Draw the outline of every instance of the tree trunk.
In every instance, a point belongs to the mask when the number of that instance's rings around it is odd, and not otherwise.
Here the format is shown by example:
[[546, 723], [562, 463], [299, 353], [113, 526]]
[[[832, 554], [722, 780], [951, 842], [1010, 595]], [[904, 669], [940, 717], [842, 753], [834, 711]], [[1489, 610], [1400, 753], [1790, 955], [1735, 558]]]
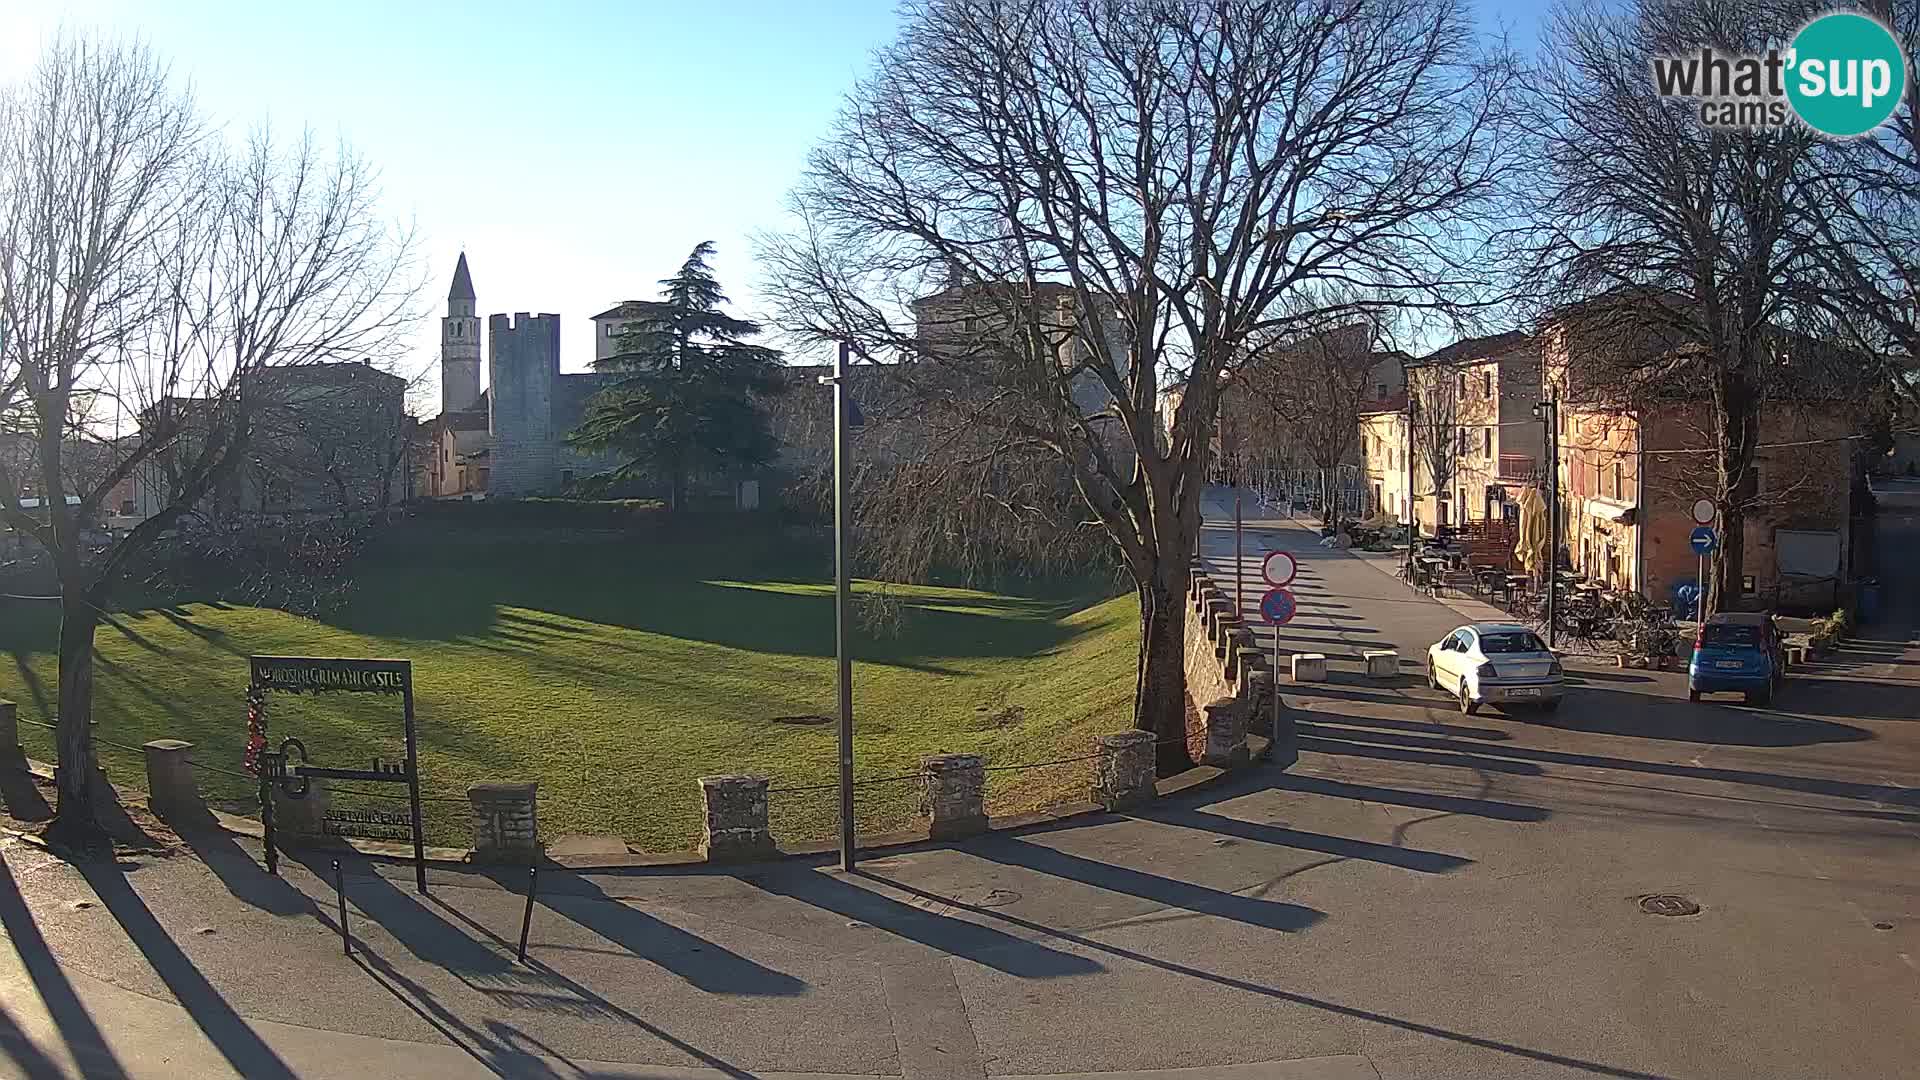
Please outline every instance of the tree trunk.
[[1192, 768], [1193, 762], [1186, 745], [1185, 620], [1188, 614], [1185, 594], [1186, 558], [1176, 562], [1162, 555], [1148, 581], [1138, 586], [1141, 614], [1141, 630], [1135, 701], [1135, 728], [1156, 734], [1156, 772], [1162, 777]]
[[58, 770], [56, 818], [49, 835], [71, 848], [91, 849], [103, 846], [107, 841], [96, 810], [98, 770], [90, 723], [93, 694], [93, 652], [97, 613], [87, 594], [70, 585], [63, 593], [58, 666], [58, 710], [56, 735]]

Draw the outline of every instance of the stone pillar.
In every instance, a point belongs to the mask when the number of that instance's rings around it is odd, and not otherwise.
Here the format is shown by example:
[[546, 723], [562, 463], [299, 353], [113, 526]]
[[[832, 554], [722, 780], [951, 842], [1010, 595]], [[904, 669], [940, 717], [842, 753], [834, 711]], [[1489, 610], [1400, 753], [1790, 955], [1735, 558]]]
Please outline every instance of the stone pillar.
[[1399, 673], [1397, 652], [1390, 650], [1364, 650], [1363, 654], [1369, 678], [1396, 678]]
[[1313, 653], [1296, 653], [1291, 656], [1291, 678], [1296, 683], [1327, 681], [1327, 660], [1325, 654]]
[[1225, 768], [1246, 764], [1248, 758], [1245, 736], [1247, 723], [1245, 710], [1240, 702], [1232, 698], [1220, 698], [1202, 705], [1203, 718], [1206, 740], [1200, 763]]
[[987, 830], [987, 819], [984, 808], [985, 758], [978, 754], [948, 754], [923, 757], [922, 766], [925, 788], [922, 798], [922, 813], [929, 818], [929, 833], [933, 839], [946, 839], [976, 834]]
[[700, 851], [708, 862], [738, 861], [769, 857], [777, 853], [769, 826], [768, 777], [749, 775], [723, 775], [698, 778], [704, 805], [704, 820]]
[[11, 701], [0, 698], [0, 768], [22, 770], [26, 769], [26, 757], [18, 739], [17, 706]]
[[143, 743], [149, 807], [157, 816], [178, 828], [183, 824], [207, 821], [210, 816], [197, 785], [197, 778], [190, 760], [194, 745], [180, 740], [162, 739]]
[[1091, 795], [1094, 802], [1109, 810], [1116, 810], [1144, 804], [1155, 798], [1155, 735], [1150, 732], [1134, 730], [1121, 733], [1096, 737], [1093, 744], [1098, 755]]
[[330, 796], [324, 779], [308, 778], [309, 788], [305, 796], [298, 798], [291, 797], [283, 792], [280, 784], [276, 783], [271, 786], [276, 832], [305, 836], [324, 836], [323, 819], [330, 806]]
[[474, 817], [473, 858], [481, 862], [532, 863], [540, 857], [541, 847], [537, 826], [537, 782], [481, 782], [468, 785], [468, 794]]
[[1284, 769], [1298, 761], [1298, 737], [1295, 715], [1283, 705], [1278, 709], [1278, 731], [1275, 730], [1275, 704], [1278, 697], [1278, 672], [1267, 672], [1255, 676], [1260, 680], [1252, 697], [1259, 715], [1249, 718], [1248, 729], [1265, 733], [1271, 741], [1269, 760]]

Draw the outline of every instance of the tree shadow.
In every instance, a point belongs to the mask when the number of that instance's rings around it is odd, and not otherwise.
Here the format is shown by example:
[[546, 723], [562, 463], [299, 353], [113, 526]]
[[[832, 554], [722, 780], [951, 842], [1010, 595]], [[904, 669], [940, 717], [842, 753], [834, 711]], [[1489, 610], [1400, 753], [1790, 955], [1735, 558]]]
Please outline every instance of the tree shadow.
[[231, 835], [217, 826], [197, 827], [175, 825], [176, 832], [200, 860], [222, 883], [230, 895], [248, 905], [277, 916], [317, 915], [316, 907], [311, 899], [280, 876], [269, 873], [232, 839]]
[[[1492, 742], [1509, 741], [1512, 737], [1508, 732], [1496, 729], [1451, 724], [1432, 721], [1409, 721], [1366, 716], [1339, 715], [1335, 719], [1340, 725], [1453, 737]], [[1334, 715], [1309, 712], [1309, 715]], [[1313, 721], [1303, 720], [1303, 724], [1311, 725]], [[1344, 695], [1358, 698], [1363, 695]]]
[[65, 1080], [65, 1075], [27, 1035], [4, 1006], [0, 1006], [0, 1049], [23, 1073], [30, 1080]]
[[125, 1071], [53, 955], [12, 874], [11, 866], [0, 856], [0, 922], [68, 1050], [86, 1077], [125, 1080]]
[[111, 864], [83, 861], [75, 864], [104, 905], [206, 1037], [241, 1076], [293, 1080], [291, 1069], [246, 1023], [178, 946], [129, 884], [122, 869]]
[[1303, 793], [1381, 803], [1512, 822], [1540, 822], [1551, 818], [1551, 811], [1543, 807], [1482, 798], [1471, 798], [1345, 782], [1303, 774], [1283, 773], [1274, 780], [1274, 787]]
[[1667, 1080], [1660, 1076], [1483, 1037], [1389, 1015], [1223, 975], [1053, 927], [1017, 916], [1003, 910], [972, 905], [872, 873], [866, 875], [901, 891], [1025, 929], [1030, 932], [1056, 938], [1082, 948], [1228, 988], [1414, 1034], [1431, 1037], [1572, 1070], [1627, 1080]]
[[53, 811], [42, 794], [32, 774], [23, 769], [7, 768], [0, 770], [0, 802], [4, 803], [8, 815], [18, 821], [29, 822], [45, 821], [53, 817]]
[[[859, 887], [829, 871], [782, 869], [740, 876], [740, 880], [770, 894], [783, 896], [876, 928], [921, 945], [1020, 978], [1051, 978], [1089, 974], [1104, 969], [1097, 963], [1075, 954], [1058, 951], [974, 922], [954, 918], [898, 901], [868, 888]], [[882, 880], [864, 871], [855, 871], [854, 877], [877, 881]]]
[[[1697, 703], [1598, 688], [1583, 688], [1578, 697], [1587, 701], [1570, 701], [1546, 720], [1552, 727], [1631, 738], [1678, 741], [1737, 746], [1780, 747], [1872, 740], [1872, 732], [1848, 724], [1782, 715], [1758, 710], [1734, 710], [1709, 701]], [[1780, 708], [1794, 708], [1799, 704], [1783, 693], [1777, 701]], [[1793, 695], [1810, 699], [1819, 695]]]
[[1405, 735], [1343, 730], [1340, 737], [1301, 737], [1301, 748], [1336, 755], [1372, 757], [1526, 775], [1543, 775], [1542, 763], [1716, 781], [1833, 797], [1920, 807], [1920, 790], [1887, 785], [1869, 785], [1816, 777], [1707, 766], [1666, 763], [1503, 744], [1498, 747]]
[[1346, 859], [1362, 860], [1423, 873], [1448, 873], [1473, 864], [1475, 860], [1460, 856], [1309, 832], [1243, 820], [1195, 809], [1155, 808], [1137, 816], [1159, 822], [1266, 844], [1313, 851]]
[[537, 899], [541, 905], [618, 946], [631, 955], [652, 962], [699, 989], [712, 994], [738, 996], [790, 996], [808, 992], [806, 982], [761, 964], [655, 917], [606, 893], [588, 879], [574, 875], [568, 882], [573, 887], [563, 892], [542, 892]]
[[[1129, 895], [1166, 906], [1282, 932], [1301, 932], [1323, 919], [1325, 914], [1312, 908], [1287, 902], [1252, 898], [1076, 855], [1011, 836], [968, 847], [969, 853], [988, 861], [1022, 868], [1107, 891]], [[1136, 815], [1144, 819], [1180, 824], [1197, 815], [1192, 811], [1157, 809]], [[1312, 834], [1302, 834], [1302, 840], [1311, 840]], [[1311, 842], [1294, 846], [1311, 847]]]

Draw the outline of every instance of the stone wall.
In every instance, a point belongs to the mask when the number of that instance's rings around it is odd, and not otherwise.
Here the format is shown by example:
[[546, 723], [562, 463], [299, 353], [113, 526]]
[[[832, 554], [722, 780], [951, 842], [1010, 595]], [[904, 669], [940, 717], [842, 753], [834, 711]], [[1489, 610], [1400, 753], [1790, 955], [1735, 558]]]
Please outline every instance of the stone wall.
[[560, 339], [559, 316], [551, 314], [531, 316], [523, 312], [511, 318], [500, 313], [490, 317], [489, 401], [492, 448], [488, 490], [490, 495], [509, 496], [537, 494], [553, 490], [558, 484], [556, 433], [553, 420], [553, 399], [558, 378]]
[[1248, 730], [1264, 732], [1268, 730], [1273, 682], [1269, 657], [1258, 646], [1251, 630], [1235, 612], [1230, 583], [1224, 588], [1203, 572], [1197, 562], [1190, 575], [1189, 611], [1185, 629], [1185, 669], [1188, 691], [1198, 723], [1193, 742], [1203, 763], [1227, 766], [1245, 761], [1244, 736]]

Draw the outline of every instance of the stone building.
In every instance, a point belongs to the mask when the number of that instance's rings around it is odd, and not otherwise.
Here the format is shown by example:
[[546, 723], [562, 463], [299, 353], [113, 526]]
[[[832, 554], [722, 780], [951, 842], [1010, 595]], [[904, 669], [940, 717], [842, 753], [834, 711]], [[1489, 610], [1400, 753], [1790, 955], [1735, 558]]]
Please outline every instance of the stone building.
[[[1687, 347], [1675, 348], [1653, 335], [1633, 348], [1621, 348], [1611, 327], [1602, 342], [1576, 316], [1548, 322], [1541, 336], [1546, 384], [1559, 398], [1560, 545], [1573, 568], [1591, 579], [1665, 603], [1698, 580], [1699, 560], [1690, 547], [1694, 502], [1715, 495], [1711, 405], [1700, 392], [1702, 374]], [[1848, 391], [1848, 365], [1841, 349], [1784, 331], [1772, 330], [1761, 377], [1765, 385], [1754, 468], [1745, 479], [1739, 497], [1748, 502], [1743, 531], [1743, 568], [1740, 595], [1728, 598], [1727, 609], [1783, 606], [1828, 609], [1839, 604], [1852, 573], [1852, 495], [1857, 411]]]
[[[1534, 413], [1542, 388], [1540, 352], [1534, 339], [1523, 332], [1513, 331], [1490, 336], [1463, 339], [1407, 364], [1408, 395], [1414, 408], [1411, 440], [1404, 420], [1399, 426], [1400, 444], [1397, 449], [1373, 440], [1367, 470], [1370, 475], [1391, 470], [1380, 458], [1413, 458], [1413, 505], [1424, 532], [1431, 535], [1436, 526], [1516, 517], [1520, 486], [1535, 482], [1542, 465], [1545, 443], [1543, 426]], [[1446, 481], [1436, 493], [1432, 480], [1436, 456], [1445, 465]]]
[[481, 333], [474, 286], [464, 252], [455, 268], [441, 335], [442, 413], [429, 426], [428, 494], [435, 497], [518, 496], [562, 493], [580, 480], [619, 464], [616, 455], [584, 453], [568, 444], [567, 437], [579, 425], [588, 401], [609, 377], [596, 373], [560, 372], [560, 323], [558, 314], [493, 314], [487, 321], [487, 383], [482, 391], [480, 377]]

